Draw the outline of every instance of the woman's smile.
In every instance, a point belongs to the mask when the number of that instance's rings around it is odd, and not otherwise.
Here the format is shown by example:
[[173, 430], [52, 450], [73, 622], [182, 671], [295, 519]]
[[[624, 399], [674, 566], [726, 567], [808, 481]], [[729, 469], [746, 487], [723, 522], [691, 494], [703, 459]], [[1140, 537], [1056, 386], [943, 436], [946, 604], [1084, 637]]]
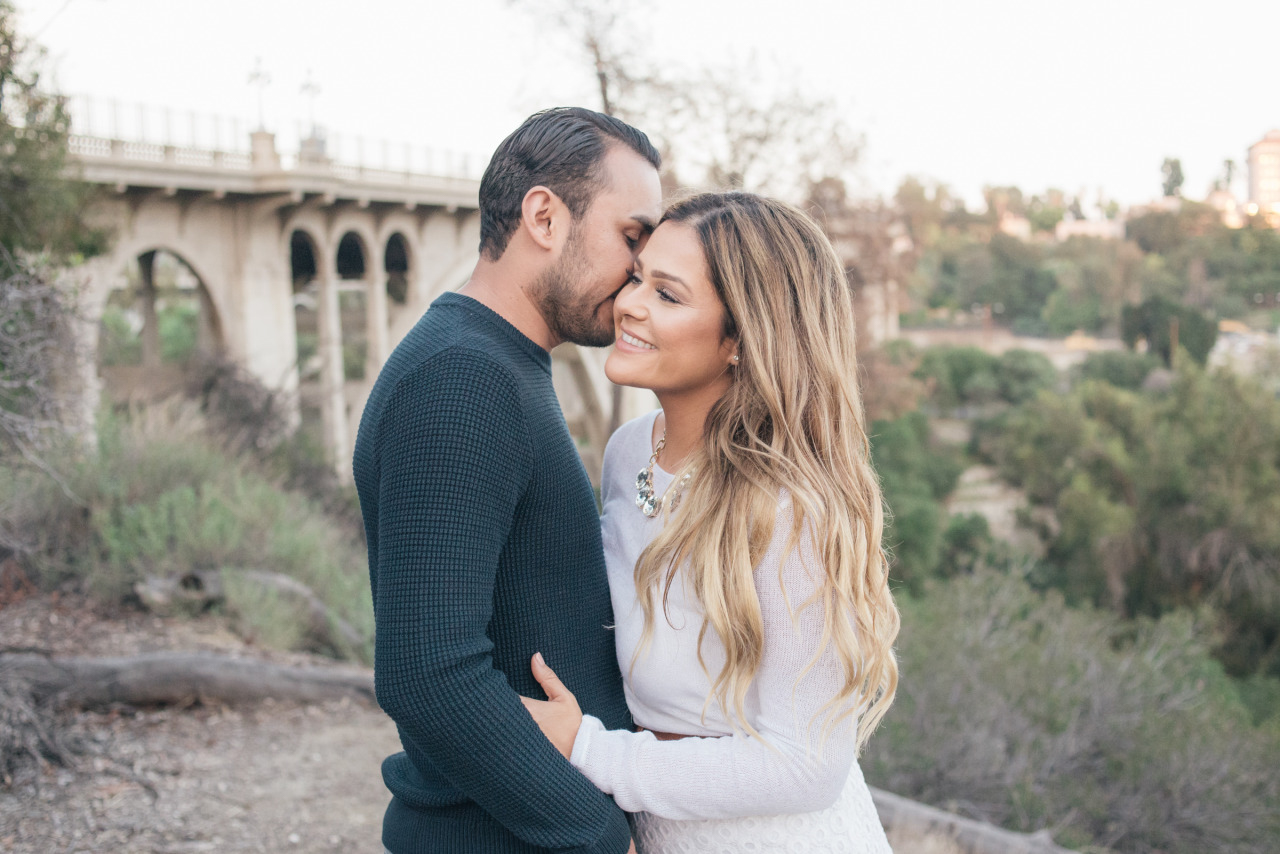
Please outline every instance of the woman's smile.
[[654, 345], [621, 329], [618, 341], [621, 343], [637, 350], [653, 350], [657, 349]]

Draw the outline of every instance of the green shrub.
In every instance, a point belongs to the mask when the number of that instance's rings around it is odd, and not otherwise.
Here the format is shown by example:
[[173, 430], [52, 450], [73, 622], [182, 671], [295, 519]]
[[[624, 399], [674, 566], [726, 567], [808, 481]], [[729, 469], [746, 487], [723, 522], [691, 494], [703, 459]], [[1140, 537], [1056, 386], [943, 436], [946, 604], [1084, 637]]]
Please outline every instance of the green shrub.
[[[265, 476], [255, 458], [231, 456], [198, 433], [156, 440], [120, 418], [103, 418], [97, 453], [65, 466], [67, 491], [36, 472], [0, 472], [0, 531], [16, 532], [22, 556], [46, 588], [71, 582], [108, 601], [131, 600], [135, 584], [149, 577], [238, 568], [284, 574], [309, 588], [338, 617], [351, 624], [365, 641], [352, 653], [365, 658], [370, 653], [373, 624], [363, 532], [348, 519], [328, 513], [314, 501]], [[275, 601], [271, 595], [246, 595], [232, 583], [227, 589], [227, 608], [263, 642], [297, 644], [308, 634], [301, 626], [278, 623], [293, 605]]]
[[185, 363], [195, 354], [198, 341], [200, 307], [194, 300], [187, 299], [165, 307], [158, 312], [158, 331], [162, 361], [166, 363]]
[[888, 790], [1025, 832], [1051, 828], [1059, 844], [1120, 852], [1273, 852], [1280, 846], [1280, 775], [1280, 729], [1275, 720], [1256, 726], [1235, 685], [1212, 658], [1205, 643], [1206, 625], [1183, 611], [1158, 620], [1124, 621], [1108, 613], [1068, 607], [1057, 593], [1039, 594], [1017, 578], [981, 572], [929, 585], [925, 596], [900, 599], [904, 625], [897, 645], [902, 669], [898, 698], [862, 760], [869, 781]]
[[1178, 349], [1185, 349], [1197, 363], [1204, 365], [1217, 337], [1217, 325], [1214, 320], [1193, 308], [1162, 296], [1153, 296], [1137, 306], [1125, 306], [1121, 318], [1121, 335], [1127, 346], [1133, 348], [1139, 340], [1146, 340], [1151, 352], [1159, 354], [1166, 365], [1173, 365], [1173, 339], [1175, 327]]
[[1033, 502], [1052, 508], [1057, 527], [1046, 531], [1047, 553], [1040, 580], [1065, 592], [1069, 599], [1114, 607], [1123, 614], [1155, 616], [1186, 605], [1211, 605], [1225, 617], [1220, 659], [1238, 677], [1257, 671], [1280, 676], [1280, 400], [1256, 382], [1225, 372], [1206, 372], [1184, 359], [1168, 393], [1141, 394], [1089, 379], [1064, 396], [1045, 395], [1007, 414], [996, 429], [984, 425], [978, 445], [995, 459], [1005, 477], [1024, 488]]
[[939, 567], [939, 575], [949, 576], [973, 573], [988, 557], [994, 545], [994, 541], [987, 518], [979, 513], [950, 515], [942, 538], [942, 552]]
[[1150, 372], [1161, 364], [1153, 354], [1142, 354], [1127, 350], [1090, 353], [1078, 367], [1076, 373], [1078, 380], [1099, 380], [1120, 388], [1135, 390], [1139, 389]]
[[1022, 349], [1012, 349], [1001, 355], [998, 360], [995, 373], [999, 387], [999, 397], [1006, 402], [1017, 405], [1033, 398], [1041, 391], [1053, 388], [1058, 380], [1058, 373], [1049, 359], [1042, 354]]
[[892, 573], [895, 580], [915, 590], [926, 577], [936, 573], [942, 552], [945, 511], [941, 503], [954, 489], [965, 464], [956, 451], [936, 445], [931, 438], [927, 416], [917, 411], [896, 419], [874, 422], [871, 432], [874, 463], [881, 480], [885, 503], [888, 510], [884, 540], [892, 555]]
[[974, 347], [935, 347], [923, 351], [915, 376], [929, 384], [931, 401], [939, 408], [950, 409], [967, 405], [982, 405], [999, 401], [1016, 404], [1029, 400], [1042, 390], [1051, 388], [1057, 383], [1057, 371], [1044, 355], [1020, 349], [1011, 350], [998, 357]]
[[142, 360], [141, 338], [134, 330], [126, 313], [118, 306], [110, 304], [105, 307], [100, 323], [98, 352], [101, 363], [106, 366], [140, 365]]

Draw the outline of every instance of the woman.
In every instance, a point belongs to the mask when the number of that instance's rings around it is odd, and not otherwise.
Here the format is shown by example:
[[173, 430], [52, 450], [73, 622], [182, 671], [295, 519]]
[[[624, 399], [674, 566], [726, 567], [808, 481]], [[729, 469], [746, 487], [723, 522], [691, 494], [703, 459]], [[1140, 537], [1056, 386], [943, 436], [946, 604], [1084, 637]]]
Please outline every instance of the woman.
[[653, 389], [663, 408], [624, 425], [610, 440], [604, 463], [602, 528], [615, 616], [618, 655], [637, 732], [609, 731], [578, 707], [539, 655], [532, 666], [550, 701], [524, 701], [545, 733], [580, 770], [635, 817], [634, 837], [642, 854], [676, 851], [889, 851], [855, 756], [892, 701], [898, 676], [891, 648], [900, 622], [888, 588], [881, 542], [882, 500], [871, 464], [857, 387], [852, 299], [842, 264], [819, 228], [795, 208], [749, 193], [699, 195], [670, 208], [639, 257], [635, 274], [615, 302], [616, 346], [605, 367], [612, 382]]

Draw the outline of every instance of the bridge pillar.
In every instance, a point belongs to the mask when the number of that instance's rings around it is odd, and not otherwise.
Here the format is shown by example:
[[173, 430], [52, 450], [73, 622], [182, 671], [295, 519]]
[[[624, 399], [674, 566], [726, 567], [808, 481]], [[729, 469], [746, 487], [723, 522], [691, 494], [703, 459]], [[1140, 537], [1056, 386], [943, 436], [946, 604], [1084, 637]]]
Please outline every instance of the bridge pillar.
[[321, 246], [318, 261], [318, 346], [321, 359], [321, 411], [325, 450], [331, 464], [341, 480], [349, 482], [351, 475], [346, 456], [349, 447], [338, 280], [336, 268], [336, 247]]
[[366, 362], [366, 380], [371, 386], [390, 354], [390, 338], [387, 287], [387, 275], [384, 255], [379, 247], [374, 247], [369, 251], [366, 311], [368, 347]]
[[155, 368], [160, 365], [161, 359], [158, 317], [156, 302], [156, 290], [154, 280], [154, 264], [156, 253], [153, 251], [145, 253], [137, 258], [142, 315], [141, 346], [142, 365], [146, 368]]

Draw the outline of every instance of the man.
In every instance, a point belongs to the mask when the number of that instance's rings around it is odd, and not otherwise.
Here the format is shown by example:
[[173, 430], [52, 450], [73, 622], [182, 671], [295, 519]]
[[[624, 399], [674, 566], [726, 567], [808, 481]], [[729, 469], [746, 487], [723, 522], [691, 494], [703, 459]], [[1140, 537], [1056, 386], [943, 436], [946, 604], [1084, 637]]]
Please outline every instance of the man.
[[624, 813], [576, 771], [546, 739], [520, 703], [520, 695], [544, 697], [529, 668], [531, 656], [540, 650], [586, 710], [613, 728], [630, 726], [610, 631], [612, 615], [594, 496], [553, 391], [549, 351], [562, 340], [601, 347], [613, 341], [612, 304], [661, 212], [660, 157], [643, 133], [611, 117], [568, 107], [536, 113], [499, 146], [480, 184], [481, 257], [466, 287], [439, 297], [388, 360], [364, 410], [353, 463], [367, 535], [376, 625], [375, 673], [378, 702], [397, 724], [404, 750], [383, 762], [383, 779], [393, 795], [383, 822], [383, 845], [391, 852], [538, 852], [552, 850], [614, 854], [627, 852], [631, 837]]

